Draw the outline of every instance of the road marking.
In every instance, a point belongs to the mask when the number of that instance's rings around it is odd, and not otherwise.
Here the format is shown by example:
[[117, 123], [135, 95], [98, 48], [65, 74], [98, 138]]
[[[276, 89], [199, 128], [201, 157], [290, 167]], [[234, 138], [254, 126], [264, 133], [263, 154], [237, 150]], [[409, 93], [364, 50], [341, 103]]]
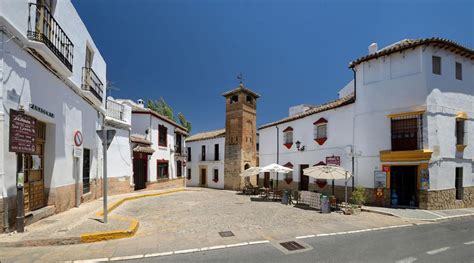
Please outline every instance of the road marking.
[[474, 241], [469, 241], [471, 242], [465, 242], [464, 245], [474, 245]]
[[263, 240], [259, 241], [255, 241], [249, 242], [250, 245], [259, 244], [269, 243], [271, 241], [267, 240]]
[[328, 236], [330, 235], [328, 234], [317, 234], [317, 237]]
[[402, 259], [398, 261], [395, 262], [397, 263], [409, 263], [413, 262], [417, 260], [417, 258], [411, 257], [407, 257], [409, 258]]
[[432, 250], [425, 253], [431, 255], [432, 255], [440, 253], [445, 251], [451, 248], [449, 247], [445, 247], [441, 248], [438, 249], [434, 250]]
[[147, 258], [151, 257], [155, 257], [166, 256], [171, 255], [174, 253], [171, 251], [169, 252], [156, 253], [150, 254], [145, 254], [144, 257]]
[[248, 242], [242, 242], [244, 243], [239, 243], [226, 245], [226, 248], [230, 248], [234, 247], [245, 246], [249, 244]]
[[315, 235], [305, 235], [307, 236], [301, 236], [295, 238], [297, 239], [303, 239], [315, 237]]
[[109, 261], [127, 260], [134, 259], [139, 259], [144, 257], [143, 253], [142, 255], [134, 255], [130, 256], [114, 257], [109, 259]]
[[174, 254], [181, 254], [190, 253], [197, 252], [200, 250], [197, 248], [193, 248], [195, 249], [190, 249], [184, 250], [174, 251]]
[[226, 248], [225, 247], [225, 245], [218, 245], [220, 246], [215, 246], [209, 247], [209, 250], [213, 250]]

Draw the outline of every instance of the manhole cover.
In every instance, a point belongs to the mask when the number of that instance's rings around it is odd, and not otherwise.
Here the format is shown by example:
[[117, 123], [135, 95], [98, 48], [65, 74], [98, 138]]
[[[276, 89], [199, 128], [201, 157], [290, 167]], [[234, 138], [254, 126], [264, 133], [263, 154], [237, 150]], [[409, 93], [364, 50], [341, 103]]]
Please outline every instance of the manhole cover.
[[229, 237], [234, 236], [233, 232], [231, 231], [222, 231], [224, 232], [219, 232], [219, 235], [222, 237]]
[[293, 251], [298, 250], [305, 249], [305, 247], [298, 243], [294, 241], [288, 241], [290, 242], [286, 242], [280, 243], [280, 245], [289, 251]]

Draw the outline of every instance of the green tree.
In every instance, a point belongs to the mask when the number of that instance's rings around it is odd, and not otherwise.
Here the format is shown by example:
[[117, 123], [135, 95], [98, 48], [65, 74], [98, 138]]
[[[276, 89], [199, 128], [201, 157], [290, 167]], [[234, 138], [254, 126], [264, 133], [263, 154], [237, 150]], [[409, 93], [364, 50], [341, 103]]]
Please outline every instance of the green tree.
[[181, 125], [187, 129], [188, 133], [191, 133], [192, 128], [192, 124], [188, 121], [187, 120], [185, 117], [182, 113], [178, 113], [178, 117], [181, 124]]
[[147, 108], [148, 108], [174, 121], [176, 121], [173, 111], [173, 110], [166, 102], [161, 96], [160, 99], [158, 101], [154, 101], [150, 99], [147, 100]]

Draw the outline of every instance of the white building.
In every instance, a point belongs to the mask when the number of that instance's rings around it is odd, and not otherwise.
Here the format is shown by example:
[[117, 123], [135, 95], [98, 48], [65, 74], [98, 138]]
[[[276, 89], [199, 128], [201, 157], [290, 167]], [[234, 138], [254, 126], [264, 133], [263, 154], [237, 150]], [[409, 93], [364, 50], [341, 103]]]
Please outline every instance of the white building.
[[133, 155], [133, 185], [135, 190], [148, 189], [158, 189], [184, 186], [184, 179], [186, 175], [185, 166], [186, 157], [185, 150], [185, 138], [188, 134], [185, 128], [174, 121], [150, 109], [145, 108], [141, 99], [138, 103], [128, 100], [117, 100], [132, 107], [132, 132], [131, 139]]
[[[259, 128], [260, 138], [260, 166], [275, 162], [294, 167], [294, 173], [278, 184], [297, 189], [308, 189], [331, 193], [331, 184], [323, 181], [316, 183], [301, 174], [303, 168], [320, 163], [338, 163], [355, 174], [353, 184], [367, 188], [370, 202], [387, 206], [393, 205], [414, 206], [430, 209], [436, 209], [474, 206], [474, 147], [474, 68], [473, 63], [474, 51], [448, 40], [436, 38], [413, 40], [403, 40], [380, 50], [373, 43], [369, 48], [369, 54], [352, 62], [349, 67], [354, 71], [354, 80], [340, 91], [338, 100], [321, 106], [302, 108], [302, 112]], [[336, 182], [335, 195], [341, 197], [343, 182]], [[384, 194], [376, 198], [377, 187]]]
[[16, 168], [17, 156], [9, 150], [9, 123], [11, 110], [25, 109], [25, 113], [37, 120], [35, 153], [24, 155], [25, 174], [24, 178], [25, 208], [28, 217], [30, 211], [45, 208], [59, 213], [83, 202], [101, 196], [102, 160], [102, 149], [100, 140], [95, 131], [101, 129], [105, 112], [105, 102], [106, 64], [70, 0], [55, 1], [47, 0], [30, 1], [24, 0], [0, 1], [0, 89], [1, 93], [0, 126], [0, 168], [1, 202], [0, 209], [5, 227], [13, 224], [16, 213]]
[[224, 167], [225, 145], [225, 129], [212, 131], [196, 134], [187, 138], [186, 140], [187, 152], [187, 186], [198, 186], [221, 189], [224, 189]]

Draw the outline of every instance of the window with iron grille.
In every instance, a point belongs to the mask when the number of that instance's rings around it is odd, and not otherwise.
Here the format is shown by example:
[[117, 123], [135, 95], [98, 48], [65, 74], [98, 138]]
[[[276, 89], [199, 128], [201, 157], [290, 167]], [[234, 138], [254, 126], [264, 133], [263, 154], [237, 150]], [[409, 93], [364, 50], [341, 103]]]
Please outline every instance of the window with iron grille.
[[456, 144], [459, 145], [464, 145], [464, 137], [465, 131], [464, 124], [464, 120], [456, 120], [456, 132], [455, 130], [456, 136]]
[[158, 145], [163, 147], [167, 147], [167, 128], [163, 125], [159, 125], [158, 128]]
[[423, 148], [423, 124], [422, 115], [409, 115], [411, 116], [393, 117], [391, 120], [391, 137], [392, 151], [418, 150]]
[[204, 145], [202, 145], [201, 154], [201, 161], [206, 161], [206, 146]]
[[461, 167], [456, 167], [455, 174], [455, 180], [456, 198], [458, 200], [462, 200], [463, 198], [463, 168]]
[[167, 179], [168, 177], [168, 163], [167, 161], [163, 161], [157, 160], [157, 178], [160, 179]]
[[436, 56], [432, 56], [432, 73], [434, 74], [441, 75], [441, 57]]
[[456, 62], [455, 65], [455, 71], [456, 79], [461, 80], [462, 80], [462, 64], [458, 62]]
[[182, 163], [181, 161], [177, 161], [176, 164], [176, 171], [177, 177], [182, 177]]
[[319, 124], [314, 126], [314, 139], [320, 139], [327, 138], [327, 124]]

